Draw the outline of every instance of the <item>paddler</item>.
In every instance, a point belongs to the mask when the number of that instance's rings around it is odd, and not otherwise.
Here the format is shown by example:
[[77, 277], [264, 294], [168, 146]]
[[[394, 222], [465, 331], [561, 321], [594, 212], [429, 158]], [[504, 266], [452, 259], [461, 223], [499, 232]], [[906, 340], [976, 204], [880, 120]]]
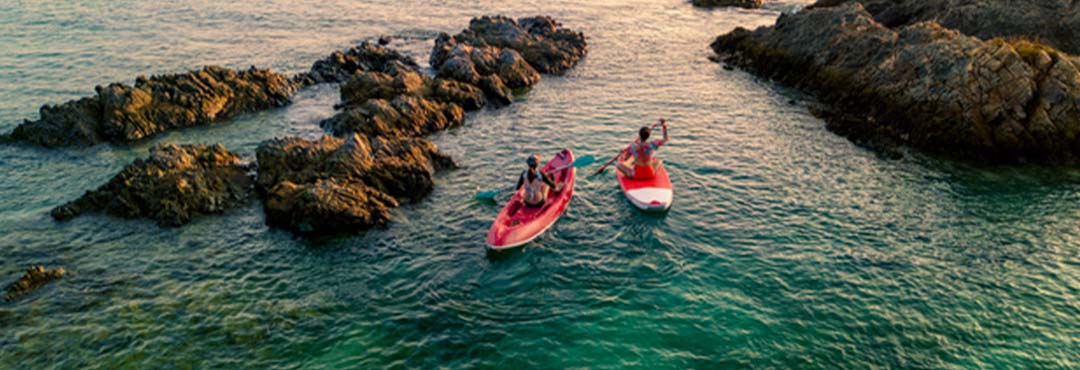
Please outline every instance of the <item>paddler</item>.
[[522, 199], [527, 207], [542, 207], [546, 201], [548, 187], [555, 189], [555, 193], [562, 190], [561, 184], [557, 185], [554, 180], [554, 175], [543, 173], [538, 169], [539, 159], [536, 155], [532, 155], [525, 160], [529, 168], [523, 172], [519, 179], [516, 189], [525, 189]]
[[662, 128], [663, 138], [659, 140], [648, 141], [651, 133], [651, 128], [647, 126], [642, 127], [639, 131], [639, 138], [632, 143], [628, 148], [623, 151], [622, 155], [617, 164], [617, 169], [622, 172], [625, 176], [636, 179], [645, 180], [653, 178], [656, 172], [662, 164], [662, 161], [656, 158], [654, 154], [657, 149], [668, 141], [669, 137], [665, 118], [661, 118], [660, 123]]

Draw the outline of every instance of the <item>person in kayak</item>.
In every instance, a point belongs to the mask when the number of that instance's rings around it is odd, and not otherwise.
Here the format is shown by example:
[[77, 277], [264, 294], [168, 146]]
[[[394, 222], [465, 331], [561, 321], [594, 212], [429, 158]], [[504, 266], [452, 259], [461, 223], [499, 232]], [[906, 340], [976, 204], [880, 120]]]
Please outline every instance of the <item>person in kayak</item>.
[[555, 189], [555, 192], [561, 192], [561, 186], [556, 184], [553, 175], [541, 172], [538, 168], [539, 160], [537, 156], [533, 155], [527, 159], [528, 169], [522, 173], [515, 189], [521, 189], [523, 186], [525, 190], [522, 198], [526, 206], [533, 207], [542, 207], [546, 201], [548, 187]]
[[639, 131], [639, 138], [635, 141], [623, 152], [622, 157], [617, 164], [617, 169], [622, 172], [625, 176], [636, 179], [645, 180], [653, 178], [657, 169], [662, 165], [662, 161], [655, 158], [654, 154], [656, 150], [667, 142], [669, 138], [665, 119], [661, 118], [660, 123], [662, 128], [663, 138], [649, 142], [648, 139], [651, 133], [651, 129], [646, 126], [642, 127]]

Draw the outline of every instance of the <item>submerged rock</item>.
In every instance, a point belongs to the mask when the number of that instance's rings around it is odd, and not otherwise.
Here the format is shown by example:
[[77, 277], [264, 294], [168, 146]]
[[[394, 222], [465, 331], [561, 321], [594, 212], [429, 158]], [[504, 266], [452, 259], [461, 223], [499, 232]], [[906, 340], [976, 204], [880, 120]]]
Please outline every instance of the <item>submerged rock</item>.
[[289, 104], [297, 86], [283, 75], [264, 69], [232, 70], [214, 66], [207, 66], [200, 70], [185, 73], [138, 78], [133, 87], [119, 82], [96, 88], [97, 95], [72, 101], [57, 106], [47, 105], [40, 108], [40, 120], [27, 121], [15, 128], [9, 139], [47, 147], [97, 144], [102, 142], [127, 143], [146, 138], [171, 129], [196, 126], [250, 112]]
[[118, 217], [154, 219], [161, 226], [178, 226], [189, 223], [195, 214], [215, 214], [247, 203], [253, 182], [237, 155], [230, 152], [220, 145], [165, 145], [151, 148], [149, 158], [136, 160], [98, 189], [88, 192], [78, 199], [52, 210], [51, 215], [57, 220], [67, 220], [86, 212], [101, 211]]
[[888, 28], [896, 28], [926, 21], [932, 21], [944, 27], [957, 30], [965, 34], [987, 40], [1000, 37], [1009, 39], [1016, 38], [1034, 40], [1072, 54], [1080, 53], [1080, 36], [1074, 31], [1080, 29], [1080, 10], [1075, 1], [1048, 0], [820, 0], [812, 7], [830, 7], [853, 2], [862, 3], [878, 22]]
[[43, 266], [36, 266], [28, 268], [24, 275], [7, 287], [5, 297], [5, 301], [13, 301], [18, 299], [48, 283], [59, 279], [64, 276], [66, 272], [62, 267], [53, 269], [47, 269]]
[[1075, 161], [1080, 153], [1080, 60], [1045, 46], [1027, 42], [985, 41], [927, 22], [891, 29], [877, 22], [858, 2], [834, 7], [820, 7], [780, 17], [775, 25], [751, 31], [741, 28], [720, 37], [711, 45], [724, 61], [808, 91], [833, 109], [823, 112], [831, 130], [855, 138], [885, 137], [930, 151], [993, 161], [1015, 162], [1028, 160]]
[[691, 0], [692, 6], [703, 7], [732, 7], [755, 8], [760, 8], [763, 4], [765, 0]]
[[315, 62], [309, 72], [302, 73], [292, 78], [305, 86], [318, 83], [337, 83], [346, 82], [359, 72], [368, 71], [382, 71], [388, 63], [395, 61], [413, 68], [419, 68], [418, 64], [411, 58], [385, 46], [389, 41], [383, 43], [381, 37], [379, 42], [375, 44], [366, 41], [355, 47], [342, 51], [336, 51], [324, 59]]
[[258, 188], [265, 198], [265, 209], [268, 224], [308, 235], [315, 235], [362, 230], [385, 225], [391, 220], [391, 211], [400, 201], [417, 200], [429, 194], [434, 186], [434, 173], [438, 170], [454, 168], [453, 161], [441, 154], [432, 142], [419, 138], [389, 140], [385, 138], [354, 134], [345, 139], [327, 136], [315, 141], [291, 137], [263, 142], [258, 149]]
[[[450, 76], [460, 81], [476, 83], [481, 75], [497, 75], [506, 86], [517, 87], [535, 84], [539, 79], [518, 57], [524, 60], [531, 69], [543, 73], [559, 73], [573, 67], [587, 53], [587, 44], [583, 34], [563, 27], [551, 17], [541, 16], [522, 18], [517, 21], [505, 16], [486, 16], [472, 19], [469, 28], [452, 37], [442, 33], [436, 41], [436, 47], [432, 50], [431, 66], [442, 75]], [[469, 67], [478, 74], [474, 75]]]

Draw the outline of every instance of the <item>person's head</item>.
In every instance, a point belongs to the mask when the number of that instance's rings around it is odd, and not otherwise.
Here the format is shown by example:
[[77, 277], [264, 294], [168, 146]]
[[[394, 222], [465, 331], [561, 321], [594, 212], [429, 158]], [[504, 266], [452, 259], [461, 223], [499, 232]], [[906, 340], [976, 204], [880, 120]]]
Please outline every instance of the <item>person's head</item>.
[[537, 156], [536, 155], [532, 155], [527, 158], [526, 162], [527, 164], [530, 169], [534, 169], [538, 166], [539, 160]]
[[650, 136], [651, 130], [648, 126], [643, 126], [639, 131], [639, 136], [641, 141], [644, 141], [648, 140], [649, 136]]

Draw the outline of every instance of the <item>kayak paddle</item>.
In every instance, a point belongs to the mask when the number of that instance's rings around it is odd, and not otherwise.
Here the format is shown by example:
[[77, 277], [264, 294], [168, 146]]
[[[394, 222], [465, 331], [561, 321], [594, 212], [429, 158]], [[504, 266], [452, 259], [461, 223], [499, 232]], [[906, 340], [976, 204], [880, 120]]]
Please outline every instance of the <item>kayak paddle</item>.
[[[573, 167], [584, 167], [593, 164], [596, 160], [594, 156], [590, 155], [586, 155], [576, 159], [573, 163], [568, 165], [554, 169], [552, 172], [556, 172]], [[486, 191], [477, 193], [474, 198], [477, 200], [491, 200], [499, 194], [503, 192], [511, 190], [515, 188], [515, 186], [507, 186], [496, 190]]]

